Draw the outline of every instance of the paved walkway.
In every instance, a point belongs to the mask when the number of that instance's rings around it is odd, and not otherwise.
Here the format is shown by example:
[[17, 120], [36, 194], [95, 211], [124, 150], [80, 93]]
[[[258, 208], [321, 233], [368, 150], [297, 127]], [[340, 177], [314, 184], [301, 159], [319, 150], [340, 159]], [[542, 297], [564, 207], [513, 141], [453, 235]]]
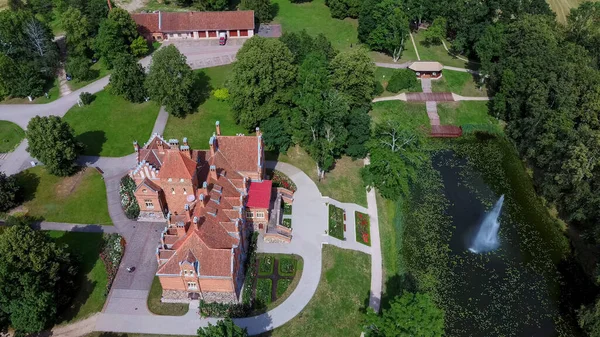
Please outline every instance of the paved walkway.
[[107, 225], [89, 224], [77, 224], [69, 223], [51, 222], [44, 221], [32, 225], [32, 228], [42, 230], [52, 230], [63, 231], [76, 232], [99, 233], [119, 233], [118, 229], [114, 226]]
[[387, 63], [375, 62], [375, 65], [378, 67], [388, 68], [399, 69], [405, 69], [409, 67], [413, 62], [407, 62], [399, 64], [397, 63]]
[[490, 98], [486, 96], [482, 97], [475, 97], [463, 96], [453, 93], [452, 92], [453, 99], [456, 101], [489, 101], [490, 99]]
[[414, 50], [418, 60], [420, 61], [421, 59], [414, 39], [412, 33], [409, 33], [412, 44], [413, 44]]
[[[369, 305], [372, 308], [377, 312], [380, 310], [380, 306], [382, 293], [383, 279], [383, 270], [381, 244], [379, 228], [378, 213], [375, 190], [373, 188], [367, 191], [367, 195], [368, 213], [370, 218], [371, 228], [370, 226], [371, 244], [371, 287]], [[364, 159], [365, 166], [370, 164], [370, 158], [368, 157]]]

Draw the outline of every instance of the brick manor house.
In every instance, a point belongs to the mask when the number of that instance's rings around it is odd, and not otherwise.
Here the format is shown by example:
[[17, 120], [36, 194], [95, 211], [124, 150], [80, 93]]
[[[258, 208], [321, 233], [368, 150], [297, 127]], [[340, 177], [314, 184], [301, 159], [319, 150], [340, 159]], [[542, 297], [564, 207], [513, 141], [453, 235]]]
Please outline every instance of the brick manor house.
[[137, 154], [137, 166], [129, 173], [136, 183], [135, 196], [139, 204], [141, 217], [157, 220], [166, 220], [167, 224], [162, 234], [156, 253], [158, 264], [157, 275], [163, 288], [163, 298], [177, 299], [200, 298], [206, 301], [235, 302], [239, 297], [244, 275], [243, 267], [249, 242], [249, 234], [253, 228], [260, 231], [268, 223], [271, 198], [271, 181], [263, 179], [265, 173], [263, 140], [259, 128], [254, 136], [222, 136], [218, 120], [215, 132], [209, 141], [210, 150], [192, 150], [184, 137], [181, 145], [177, 139], [166, 140], [155, 133], [142, 148], [134, 141], [134, 147]]

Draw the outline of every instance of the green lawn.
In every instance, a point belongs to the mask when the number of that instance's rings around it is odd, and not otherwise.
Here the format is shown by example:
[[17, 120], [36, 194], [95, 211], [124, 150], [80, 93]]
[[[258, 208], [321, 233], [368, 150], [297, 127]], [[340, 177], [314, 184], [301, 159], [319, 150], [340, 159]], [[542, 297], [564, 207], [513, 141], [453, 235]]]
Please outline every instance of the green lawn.
[[372, 110], [370, 113], [373, 121], [373, 123], [377, 123], [389, 119], [401, 121], [404, 124], [412, 128], [424, 127], [426, 131], [430, 127], [424, 103], [410, 103], [402, 101], [385, 101], [374, 103]]
[[443, 103], [438, 103], [438, 113], [440, 117], [440, 123], [445, 125], [446, 124], [461, 126], [468, 124], [485, 125], [490, 125], [496, 127], [500, 127], [499, 122], [494, 118], [488, 114], [487, 102], [483, 101], [461, 101], [463, 102]]
[[78, 140], [85, 144], [84, 155], [96, 155], [112, 157], [121, 157], [134, 152], [132, 143], [135, 139], [142, 144], [148, 140], [150, 136], [159, 111], [159, 105], [153, 102], [138, 104], [131, 103], [123, 98], [110, 94], [104, 90], [97, 93], [95, 99], [90, 105], [81, 107], [75, 106], [68, 111], [64, 118], [74, 129]]
[[313, 159], [299, 145], [289, 149], [286, 154], [279, 154], [276, 160], [292, 164], [300, 169], [310, 177], [316, 184], [323, 196], [328, 196], [341, 202], [347, 202], [354, 203], [367, 207], [366, 192], [359, 173], [364, 164], [362, 159], [354, 160], [349, 157], [344, 157], [337, 159], [333, 169], [325, 174], [325, 178], [319, 181], [316, 174], [316, 165]]
[[464, 96], [473, 96], [486, 97], [487, 95], [485, 88], [479, 89], [472, 74], [463, 72], [448, 70], [443, 70], [443, 76], [437, 80], [432, 80], [432, 92], [452, 92]]
[[36, 98], [31, 102], [26, 98], [8, 98], [2, 101], [2, 104], [44, 104], [52, 102], [60, 97], [59, 84], [59, 80], [56, 78], [52, 83], [48, 85], [45, 92], [49, 93], [47, 98], [45, 95]]
[[[421, 61], [437, 61], [441, 63], [446, 66], [452, 66], [456, 67], [467, 68], [467, 62], [459, 59], [451, 55], [447, 52], [442, 44], [438, 45], [434, 45], [428, 46], [422, 43], [424, 39], [423, 34], [418, 33], [413, 35]], [[451, 44], [446, 41], [446, 45], [450, 50]]]
[[[191, 147], [195, 149], [208, 149], [208, 143], [210, 138], [215, 131], [215, 122], [219, 120], [222, 135], [235, 135], [239, 133], [248, 134], [248, 130], [238, 126], [233, 115], [229, 102], [225, 101], [220, 101], [211, 96], [203, 103], [199, 107], [197, 112], [190, 114], [183, 118], [178, 118], [170, 116], [164, 132], [165, 138], [175, 138], [180, 139], [187, 137]], [[212, 89], [222, 88], [227, 78], [233, 69], [232, 65], [215, 67], [196, 71], [207, 76]]]
[[47, 221], [86, 224], [112, 225], [108, 211], [105, 184], [100, 174], [93, 169], [84, 169], [70, 177], [62, 178], [48, 174], [41, 165], [22, 172], [17, 175], [20, 184], [24, 187], [25, 197], [24, 207], [30, 216], [40, 217]]
[[25, 131], [17, 125], [11, 122], [5, 121], [0, 121], [0, 153], [10, 152], [24, 139], [25, 135]]
[[384, 276], [383, 274], [384, 285], [390, 277], [403, 273], [404, 271], [401, 265], [400, 251], [401, 251], [402, 234], [401, 217], [396, 215], [398, 202], [385, 199], [377, 192], [377, 203], [379, 227], [380, 233]]
[[274, 20], [275, 23], [281, 23], [283, 32], [300, 31], [304, 29], [313, 36], [322, 33], [329, 39], [334, 47], [341, 51], [349, 49], [351, 45], [355, 48], [358, 44], [357, 31], [357, 20], [349, 18], [342, 20], [332, 18], [329, 9], [325, 4], [324, 0], [314, 0], [296, 4], [292, 4], [289, 0], [273, 0], [272, 3], [278, 7], [278, 13]]
[[187, 303], [161, 303], [162, 289], [159, 279], [155, 276], [149, 293], [147, 301], [148, 309], [153, 313], [157, 315], [179, 316], [183, 316], [188, 312], [189, 306]]
[[97, 74], [94, 78], [86, 81], [82, 81], [75, 79], [68, 82], [69, 88], [73, 91], [77, 90], [108, 75], [112, 72], [112, 70], [108, 70], [100, 59], [99, 61], [92, 65], [90, 69], [96, 72]]
[[78, 262], [78, 271], [77, 282], [79, 287], [76, 292], [73, 302], [70, 307], [63, 312], [59, 314], [59, 323], [70, 323], [87, 317], [102, 310], [104, 304], [106, 299], [105, 293], [107, 284], [107, 276], [105, 266], [99, 256], [103, 243], [103, 237], [101, 233], [66, 232], [61, 231], [49, 231], [48, 233], [56, 242], [68, 245], [68, 249], [72, 256], [75, 256]]
[[275, 337], [301, 336], [305, 337], [338, 336], [360, 336], [364, 315], [364, 310], [368, 303], [370, 288], [370, 257], [364, 253], [347, 250], [328, 245], [323, 245], [323, 262], [321, 278], [316, 293], [301, 313], [283, 326], [272, 331], [269, 335]]

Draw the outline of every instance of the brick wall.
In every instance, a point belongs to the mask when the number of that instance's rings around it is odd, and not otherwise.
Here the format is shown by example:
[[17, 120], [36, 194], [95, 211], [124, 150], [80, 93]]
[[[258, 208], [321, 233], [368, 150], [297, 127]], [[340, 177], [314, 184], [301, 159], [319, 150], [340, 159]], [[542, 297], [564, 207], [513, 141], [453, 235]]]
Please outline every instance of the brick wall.
[[200, 289], [204, 292], [234, 292], [233, 281], [231, 278], [223, 279], [205, 279], [199, 278], [200, 285]]
[[181, 277], [179, 276], [159, 276], [159, 280], [164, 291], [165, 290], [187, 290], [185, 285]]

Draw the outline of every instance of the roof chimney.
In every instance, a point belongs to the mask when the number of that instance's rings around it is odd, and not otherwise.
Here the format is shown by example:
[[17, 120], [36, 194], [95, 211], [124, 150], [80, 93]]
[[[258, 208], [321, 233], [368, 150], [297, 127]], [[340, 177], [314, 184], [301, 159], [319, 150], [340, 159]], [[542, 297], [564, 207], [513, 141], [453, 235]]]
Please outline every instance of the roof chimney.
[[217, 150], [218, 150], [218, 146], [217, 139], [215, 135], [214, 135], [210, 138], [209, 142], [211, 154], [211, 156], [214, 156]]
[[135, 152], [138, 152], [139, 150], [139, 146], [137, 141], [135, 141], [134, 140], [133, 145]]
[[261, 137], [261, 135], [262, 135], [259, 127], [256, 127], [256, 133], [257, 137]]
[[216, 170], [216, 166], [215, 165], [211, 165], [210, 168], [210, 175], [213, 179], [217, 180], [218, 179], [218, 175]]
[[202, 207], [206, 206], [205, 205], [205, 196], [204, 194], [200, 194], [199, 199], [201, 208]]
[[216, 132], [217, 136], [221, 136], [220, 123], [219, 121], [216, 121], [215, 125], [216, 127]]
[[187, 137], [184, 137], [183, 140], [183, 145], [185, 146], [189, 146]]

